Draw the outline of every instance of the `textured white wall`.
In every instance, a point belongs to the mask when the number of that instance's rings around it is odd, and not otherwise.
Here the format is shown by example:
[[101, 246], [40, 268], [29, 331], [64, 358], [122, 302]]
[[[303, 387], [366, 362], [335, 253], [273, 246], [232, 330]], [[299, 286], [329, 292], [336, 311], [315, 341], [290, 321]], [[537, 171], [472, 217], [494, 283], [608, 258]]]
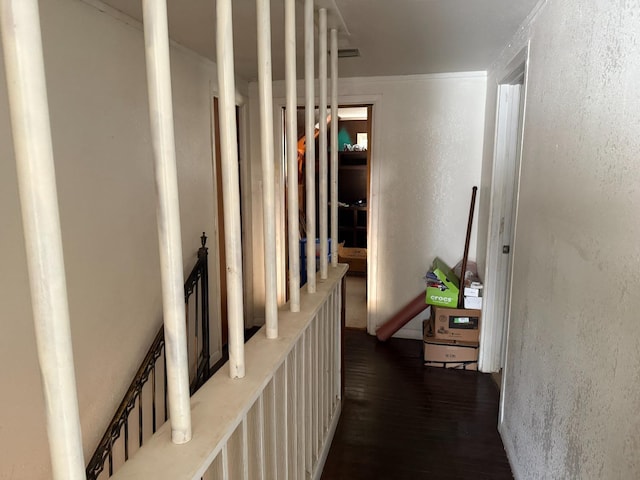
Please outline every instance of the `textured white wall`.
[[[378, 260], [370, 256], [369, 288], [371, 312], [374, 328], [383, 323], [425, 288], [423, 278], [434, 257], [439, 256], [451, 265], [462, 259], [472, 186], [479, 185], [482, 159], [486, 81], [484, 73], [446, 75], [351, 78], [339, 80], [339, 101], [341, 105], [373, 103], [372, 161], [371, 170], [370, 226], [369, 253], [377, 246]], [[284, 84], [277, 81], [273, 88], [277, 104], [283, 104]], [[475, 259], [475, 227], [470, 248], [470, 258]], [[298, 89], [299, 97], [303, 90], [299, 82]]]
[[531, 25], [521, 30], [490, 74], [489, 89], [495, 88], [495, 75], [529, 39], [531, 44], [520, 195], [515, 246], [512, 305], [502, 433], [517, 479], [640, 479], [640, 321], [640, 253], [638, 209], [640, 202], [640, 90], [636, 87], [640, 74], [640, 2], [548, 0]]
[[[152, 151], [150, 146], [143, 35], [139, 25], [128, 24], [77, 0], [53, 0], [41, 3], [44, 48], [70, 308], [85, 456], [90, 456], [161, 322], [161, 302]], [[0, 60], [0, 172], [0, 366], [0, 479], [44, 479], [50, 477], [44, 420], [44, 410], [36, 354], [6, 92], [4, 70]], [[210, 237], [211, 254], [215, 257], [215, 198], [211, 157], [210, 101], [216, 66], [177, 46], [171, 49], [176, 139], [185, 269], [191, 270], [203, 229]], [[211, 270], [210, 291], [216, 292], [216, 276]], [[216, 310], [212, 301], [212, 322], [217, 325]]]

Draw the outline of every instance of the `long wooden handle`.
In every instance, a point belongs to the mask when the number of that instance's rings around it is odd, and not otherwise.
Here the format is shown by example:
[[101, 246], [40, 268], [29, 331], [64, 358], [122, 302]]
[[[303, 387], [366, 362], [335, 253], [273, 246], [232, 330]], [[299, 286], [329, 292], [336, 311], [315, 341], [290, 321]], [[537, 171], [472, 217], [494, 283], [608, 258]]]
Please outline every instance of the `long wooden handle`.
[[458, 307], [463, 309], [464, 297], [464, 287], [465, 273], [468, 259], [468, 255], [471, 232], [472, 228], [475, 205], [476, 196], [477, 192], [477, 186], [474, 186], [472, 190], [472, 194], [470, 210], [467, 228], [465, 245], [460, 274], [460, 291], [458, 299]]

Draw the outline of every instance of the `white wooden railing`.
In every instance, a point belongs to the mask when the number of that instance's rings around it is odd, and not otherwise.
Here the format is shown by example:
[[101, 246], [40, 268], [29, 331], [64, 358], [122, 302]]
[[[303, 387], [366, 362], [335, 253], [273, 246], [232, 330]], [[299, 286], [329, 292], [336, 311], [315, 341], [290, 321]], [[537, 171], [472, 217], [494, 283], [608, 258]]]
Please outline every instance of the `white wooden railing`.
[[317, 291], [314, 295], [301, 291], [301, 312], [294, 313], [286, 306], [279, 310], [279, 339], [269, 339], [259, 331], [245, 346], [246, 377], [232, 380], [227, 365], [218, 371], [191, 399], [193, 436], [189, 443], [180, 446], [172, 443], [169, 423], [165, 424], [112, 478], [117, 480], [140, 479], [270, 480], [319, 478], [341, 410], [341, 345], [343, 317], [343, 280], [347, 266], [340, 265], [329, 270], [328, 279], [317, 283]]
[[[142, 0], [151, 126], [156, 175], [170, 419], [115, 476], [121, 479], [301, 479], [319, 477], [340, 412], [342, 296], [345, 267], [336, 265], [337, 223], [337, 186], [334, 177], [331, 184], [332, 204], [333, 267], [328, 271], [328, 196], [326, 118], [327, 88], [327, 9], [320, 7], [320, 126], [320, 282], [316, 282], [315, 148], [309, 147], [306, 156], [307, 252], [307, 286], [298, 303], [299, 281], [296, 231], [291, 221], [290, 305], [276, 310], [275, 202], [273, 192], [273, 144], [269, 0], [257, 0], [263, 158], [265, 246], [266, 329], [244, 346], [242, 270], [232, 17], [232, 0], [216, 0], [217, 61], [220, 110], [221, 175], [223, 184], [230, 362], [189, 401], [185, 314], [182, 302], [182, 254], [172, 106], [167, 10], [165, 0]], [[81, 440], [59, 218], [39, 16], [37, 0], [0, 0], [0, 27], [7, 77], [40, 366], [43, 375], [53, 479], [84, 479]], [[314, 69], [315, 0], [304, 0], [306, 139], [313, 142], [315, 118]], [[286, 0], [288, 110], [295, 111], [295, 1]], [[332, 156], [335, 176], [337, 129], [337, 30], [332, 27]], [[295, 143], [289, 140], [289, 181], [298, 176], [293, 159]], [[288, 208], [299, 211], [294, 198]]]

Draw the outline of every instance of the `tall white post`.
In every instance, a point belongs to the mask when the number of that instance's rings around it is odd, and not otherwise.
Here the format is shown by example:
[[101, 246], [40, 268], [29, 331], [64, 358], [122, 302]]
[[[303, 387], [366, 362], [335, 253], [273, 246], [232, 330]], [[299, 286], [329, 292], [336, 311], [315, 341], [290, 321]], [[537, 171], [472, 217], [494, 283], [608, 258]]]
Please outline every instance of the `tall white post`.
[[38, 355], [45, 401], [47, 428], [53, 479], [58, 480], [79, 480], [85, 478], [83, 452], [76, 389], [69, 315], [51, 136], [38, 5], [37, 0], [0, 0], [0, 26], [1, 30], [20, 197]]
[[328, 273], [328, 183], [327, 121], [327, 12], [325, 8], [319, 9], [319, 72], [319, 153], [320, 157], [319, 162], [319, 213], [320, 217], [319, 221], [320, 233], [320, 276], [323, 280], [327, 279]]
[[264, 243], [265, 285], [265, 306], [266, 334], [267, 338], [274, 339], [278, 337], [278, 320], [276, 254], [275, 185], [274, 150], [272, 76], [270, 6], [270, 0], [256, 0], [257, 18], [257, 36], [261, 135], [263, 187], [263, 221]]
[[299, 246], [299, 213], [298, 190], [298, 162], [297, 139], [297, 112], [296, 55], [295, 0], [285, 0], [285, 54], [286, 66], [285, 70], [286, 84], [286, 127], [287, 149], [286, 153], [287, 163], [287, 184], [289, 267], [290, 308], [292, 312], [300, 312], [300, 269]]
[[229, 339], [229, 361], [231, 378], [242, 378], [245, 374], [244, 343], [244, 328], [242, 266], [239, 181], [235, 100], [235, 84], [233, 50], [232, 5], [231, 0], [216, 0], [216, 24], [218, 81], [219, 85], [221, 163], [222, 185], [224, 203], [225, 247], [226, 251]]
[[306, 161], [305, 165], [306, 175], [306, 235], [307, 239], [306, 252], [307, 288], [309, 293], [316, 293], [316, 247], [315, 243], [316, 235], [315, 171], [315, 117], [314, 66], [314, 0], [304, 0], [305, 55], [305, 145]]
[[192, 437], [184, 293], [184, 285], [178, 188], [173, 119], [167, 12], [165, 0], [142, 0], [148, 90], [152, 143], [155, 161], [155, 171], [157, 198], [157, 217], [162, 287], [169, 408], [173, 443], [180, 444], [188, 442]]
[[331, 233], [332, 253], [331, 258], [333, 266], [337, 266], [338, 262], [338, 158], [338, 65], [338, 34], [337, 29], [332, 29], [331, 34], [331, 133], [331, 177], [330, 181], [331, 185], [330, 193], [331, 197]]

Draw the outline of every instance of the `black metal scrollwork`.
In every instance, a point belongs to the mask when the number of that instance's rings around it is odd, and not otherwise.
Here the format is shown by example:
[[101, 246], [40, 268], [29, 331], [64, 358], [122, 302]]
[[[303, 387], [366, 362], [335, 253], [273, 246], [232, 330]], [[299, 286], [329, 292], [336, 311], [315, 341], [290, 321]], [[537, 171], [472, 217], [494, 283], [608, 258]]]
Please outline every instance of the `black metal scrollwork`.
[[[139, 447], [143, 442], [143, 404], [142, 397], [143, 389], [151, 377], [153, 385], [152, 400], [152, 432], [156, 432], [156, 371], [158, 360], [164, 356], [165, 339], [163, 326], [161, 327], [148, 350], [127, 391], [88, 464], [86, 470], [87, 480], [96, 480], [104, 470], [107, 463], [109, 476], [113, 475], [113, 448], [117, 440], [124, 434], [125, 448], [125, 460], [128, 459], [129, 452], [128, 439], [128, 421], [131, 413], [138, 404], [139, 432]], [[196, 320], [199, 324], [202, 337], [197, 345], [200, 351], [196, 352], [198, 360], [194, 376], [190, 381], [191, 395], [208, 380], [212, 373], [210, 366], [209, 325], [208, 280], [208, 249], [206, 245], [207, 237], [203, 231], [197, 261], [184, 286], [186, 307], [188, 311], [191, 296], [196, 295]], [[167, 419], [166, 364], [163, 360], [164, 376], [163, 394], [164, 396], [164, 422]], [[198, 328], [194, 328], [197, 336]]]

